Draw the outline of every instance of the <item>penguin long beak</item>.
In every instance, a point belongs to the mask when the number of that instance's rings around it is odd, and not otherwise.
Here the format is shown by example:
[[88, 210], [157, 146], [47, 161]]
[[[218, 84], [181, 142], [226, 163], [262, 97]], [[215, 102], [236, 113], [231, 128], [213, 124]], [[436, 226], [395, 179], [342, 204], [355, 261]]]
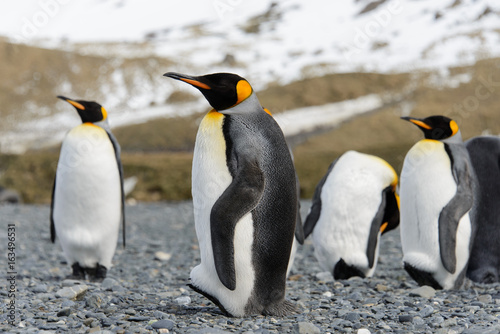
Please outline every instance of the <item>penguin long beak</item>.
[[185, 82], [197, 88], [205, 89], [210, 90], [211, 88], [210, 86], [202, 82], [196, 77], [186, 75], [178, 73], [172, 72], [168, 72], [163, 75], [164, 76], [168, 77]]
[[424, 128], [422, 129], [432, 130], [433, 128], [421, 120], [421, 119], [409, 117], [401, 117], [401, 119], [408, 121], [418, 126], [419, 127]]
[[63, 96], [57, 96], [57, 98], [61, 99], [69, 103], [75, 107], [76, 108], [80, 110], [85, 110], [85, 107], [81, 104], [73, 100]]

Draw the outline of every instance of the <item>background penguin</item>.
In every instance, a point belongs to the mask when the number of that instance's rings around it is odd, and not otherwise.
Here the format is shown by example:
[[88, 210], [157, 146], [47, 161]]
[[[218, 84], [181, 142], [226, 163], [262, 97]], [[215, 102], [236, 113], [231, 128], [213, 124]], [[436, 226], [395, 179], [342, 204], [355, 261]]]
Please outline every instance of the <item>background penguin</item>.
[[297, 198], [294, 166], [282, 131], [269, 113], [262, 108], [250, 84], [238, 75], [226, 73], [219, 73], [194, 77], [170, 72], [164, 75], [185, 82], [200, 90], [213, 108], [203, 119], [198, 130], [193, 157], [192, 190], [196, 231], [201, 251], [201, 263], [190, 272], [191, 288], [209, 298], [224, 311], [233, 316], [260, 314], [283, 316], [297, 311], [292, 303], [285, 299], [286, 275], [295, 228], [297, 209]]
[[482, 283], [490, 283], [499, 282], [500, 278], [500, 174], [500, 138], [491, 136], [486, 136], [482, 137], [476, 137], [466, 141], [465, 145], [469, 153], [478, 183], [477, 190], [474, 194], [474, 205], [470, 214], [471, 218], [477, 229], [468, 265], [467, 276], [474, 281]]
[[120, 220], [123, 224], [123, 245], [125, 245], [125, 229], [123, 176], [119, 145], [109, 129], [106, 110], [98, 103], [79, 100], [72, 100], [62, 96], [57, 96], [75, 107], [82, 120], [82, 124], [69, 131], [62, 144], [52, 196], [51, 211], [51, 239], [53, 243], [57, 234], [66, 258], [73, 270], [73, 278], [84, 278], [86, 273], [93, 278], [100, 279], [105, 277], [115, 251], [119, 232]]
[[335, 279], [346, 279], [353, 276], [368, 277], [373, 275], [378, 257], [379, 242], [379, 235], [395, 228], [399, 225], [399, 216], [398, 199], [395, 192], [398, 180], [397, 175], [393, 168], [384, 160], [374, 156], [349, 150], [331, 164], [326, 174], [318, 184], [314, 194], [311, 208], [304, 225], [304, 232], [306, 237], [312, 232], [315, 255], [323, 270], [331, 272]]
[[424, 119], [401, 117], [416, 125], [424, 132], [425, 138], [414, 145], [406, 155], [402, 170], [400, 183], [401, 237], [404, 267], [411, 277], [421, 285], [429, 285], [437, 289], [459, 288], [463, 284], [474, 230], [469, 217], [469, 211], [473, 205], [474, 177], [469, 155], [462, 140], [460, 131], [455, 121], [443, 116], [432, 116]]

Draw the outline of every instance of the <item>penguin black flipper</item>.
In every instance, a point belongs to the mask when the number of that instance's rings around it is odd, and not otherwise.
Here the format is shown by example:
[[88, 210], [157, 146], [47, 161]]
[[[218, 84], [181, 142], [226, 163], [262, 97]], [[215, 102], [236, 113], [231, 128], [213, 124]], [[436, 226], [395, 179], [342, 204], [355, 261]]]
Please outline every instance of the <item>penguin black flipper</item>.
[[379, 208], [372, 221], [367, 246], [366, 253], [368, 260], [368, 267], [372, 268], [375, 261], [375, 255], [379, 232], [381, 230], [381, 226], [384, 221], [383, 219], [385, 214], [385, 209], [387, 201], [386, 198], [386, 194], [388, 187], [382, 191], [381, 202]]
[[238, 168], [231, 184], [226, 189], [214, 204], [210, 216], [210, 225], [212, 246], [215, 266], [219, 278], [225, 287], [231, 290], [235, 290], [236, 286], [236, 275], [234, 259], [234, 233], [237, 222], [246, 214], [256, 207], [264, 191], [264, 174], [260, 168], [256, 160], [246, 159], [238, 159]]
[[391, 185], [382, 190], [381, 202], [378, 210], [372, 221], [366, 252], [369, 263], [369, 268], [372, 268], [375, 261], [375, 254], [377, 246], [377, 242], [379, 233], [383, 234], [395, 228], [399, 225], [399, 208], [397, 202], [396, 196]]
[[312, 203], [310, 210], [307, 216], [303, 227], [304, 233], [304, 238], [307, 238], [312, 232], [320, 216], [322, 203], [321, 200], [321, 194], [323, 186], [334, 167], [334, 166], [338, 160], [338, 159], [331, 163], [329, 167], [327, 172], [317, 185], [313, 196]]
[[[396, 194], [392, 187], [387, 187], [384, 191], [386, 202], [385, 208], [384, 215], [381, 228], [381, 233], [382, 235], [389, 231], [394, 229], [399, 226], [400, 218], [400, 214], [398, 200], [396, 197]], [[384, 228], [383, 223], [388, 223]]]
[[124, 178], [123, 167], [120, 156], [121, 154], [121, 150], [119, 144], [117, 140], [111, 132], [106, 130], [106, 132], [112, 144], [114, 149], [120, 177], [121, 193], [122, 227], [122, 241], [124, 249], [126, 245], [126, 233], [125, 212], [125, 201], [124, 182]]
[[54, 243], [55, 241], [56, 236], [56, 232], [55, 227], [53, 214], [54, 208], [55, 189], [56, 185], [56, 176], [54, 176], [54, 181], [52, 190], [51, 201], [50, 220], [50, 230], [51, 242]]
[[304, 229], [300, 212], [300, 206], [301, 208], [300, 199], [300, 188], [299, 179], [297, 173], [295, 173], [296, 182], [297, 190], [297, 216], [295, 230], [295, 237], [299, 243], [300, 245], [304, 244], [305, 237], [304, 233]]
[[[467, 213], [472, 208], [473, 202], [473, 196], [471, 195], [473, 191], [472, 166], [470, 166], [470, 160], [465, 146], [461, 145], [451, 145], [445, 143], [445, 148], [450, 158], [453, 176], [457, 185], [457, 189], [454, 196], [442, 210], [439, 216], [438, 224], [440, 253], [442, 263], [445, 269], [450, 273], [454, 273], [456, 269], [456, 235], [459, 222], [463, 215]], [[467, 156], [467, 159], [453, 159], [453, 156]]]

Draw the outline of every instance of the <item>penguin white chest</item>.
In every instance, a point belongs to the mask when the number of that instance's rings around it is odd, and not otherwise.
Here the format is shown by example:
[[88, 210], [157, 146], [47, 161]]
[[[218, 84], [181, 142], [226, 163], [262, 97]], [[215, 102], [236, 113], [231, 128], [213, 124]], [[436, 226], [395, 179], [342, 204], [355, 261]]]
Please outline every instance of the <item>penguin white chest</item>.
[[[400, 192], [401, 208], [401, 238], [404, 257], [403, 261], [426, 271], [437, 273], [436, 278], [448, 276], [440, 260], [439, 237], [439, 218], [442, 210], [454, 196], [457, 190], [457, 185], [453, 175], [451, 162], [442, 142], [431, 140], [422, 140], [412, 147], [405, 159], [401, 176]], [[467, 237], [470, 233], [470, 222], [466, 213], [460, 221], [457, 233], [457, 271], [454, 276], [458, 274], [465, 264], [467, 255], [461, 252], [468, 252], [468, 242]], [[442, 285], [447, 289], [446, 282], [442, 281]]]
[[85, 123], [70, 130], [63, 143], [57, 169], [56, 182], [54, 193], [54, 224], [64, 252], [70, 262], [79, 262], [81, 266], [93, 267], [97, 262], [108, 268], [111, 266], [111, 259], [115, 250], [118, 236], [121, 213], [121, 187], [119, 171], [113, 146], [105, 130], [95, 125]]
[[193, 158], [192, 181], [192, 191], [196, 232], [200, 248], [201, 258], [201, 264], [192, 269], [190, 277], [192, 284], [203, 291], [217, 297], [224, 306], [228, 312], [238, 317], [245, 313], [244, 309], [253, 289], [255, 275], [252, 264], [253, 222], [251, 212], [244, 215], [236, 224], [234, 235], [234, 261], [236, 276], [236, 289], [232, 291], [226, 288], [220, 281], [215, 267], [211, 236], [211, 225], [210, 216], [213, 206], [225, 190], [231, 183], [233, 179], [229, 171], [226, 160], [226, 144], [222, 129], [224, 119], [224, 115], [211, 110], [205, 117], [200, 125], [197, 135]]

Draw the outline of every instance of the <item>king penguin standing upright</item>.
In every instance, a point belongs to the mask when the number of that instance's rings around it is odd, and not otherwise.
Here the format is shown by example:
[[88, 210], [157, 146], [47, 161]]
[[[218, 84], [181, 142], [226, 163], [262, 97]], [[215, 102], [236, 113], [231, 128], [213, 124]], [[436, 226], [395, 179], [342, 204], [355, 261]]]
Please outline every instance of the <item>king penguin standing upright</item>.
[[96, 102], [74, 100], [61, 96], [57, 96], [75, 107], [83, 123], [69, 131], [62, 144], [52, 196], [51, 211], [51, 239], [53, 243], [57, 234], [67, 261], [72, 266], [74, 278], [85, 278], [86, 272], [91, 279], [101, 279], [105, 277], [115, 251], [121, 222], [123, 223], [123, 242], [125, 246], [125, 226], [123, 176], [119, 145], [109, 128], [106, 110]]
[[446, 289], [459, 288], [463, 284], [475, 229], [469, 217], [469, 212], [473, 204], [473, 195], [475, 187], [475, 178], [469, 155], [462, 140], [459, 128], [455, 121], [443, 116], [433, 116], [423, 119], [408, 117], [403, 118], [419, 127], [424, 132], [425, 138], [414, 145], [405, 157], [400, 179], [400, 228], [404, 267], [411, 277], [421, 285], [429, 285], [438, 289]]
[[284, 298], [287, 268], [294, 234], [297, 210], [297, 199], [295, 169], [282, 131], [271, 115], [260, 104], [250, 84], [240, 76], [228, 73], [219, 73], [200, 76], [190, 76], [169, 72], [165, 76], [185, 82], [200, 90], [213, 108], [202, 120], [197, 134], [193, 158], [192, 185], [195, 225], [201, 253], [201, 263], [190, 272], [191, 288], [209, 298], [225, 312], [233, 316], [259, 314], [283, 316], [297, 311], [295, 306]]

